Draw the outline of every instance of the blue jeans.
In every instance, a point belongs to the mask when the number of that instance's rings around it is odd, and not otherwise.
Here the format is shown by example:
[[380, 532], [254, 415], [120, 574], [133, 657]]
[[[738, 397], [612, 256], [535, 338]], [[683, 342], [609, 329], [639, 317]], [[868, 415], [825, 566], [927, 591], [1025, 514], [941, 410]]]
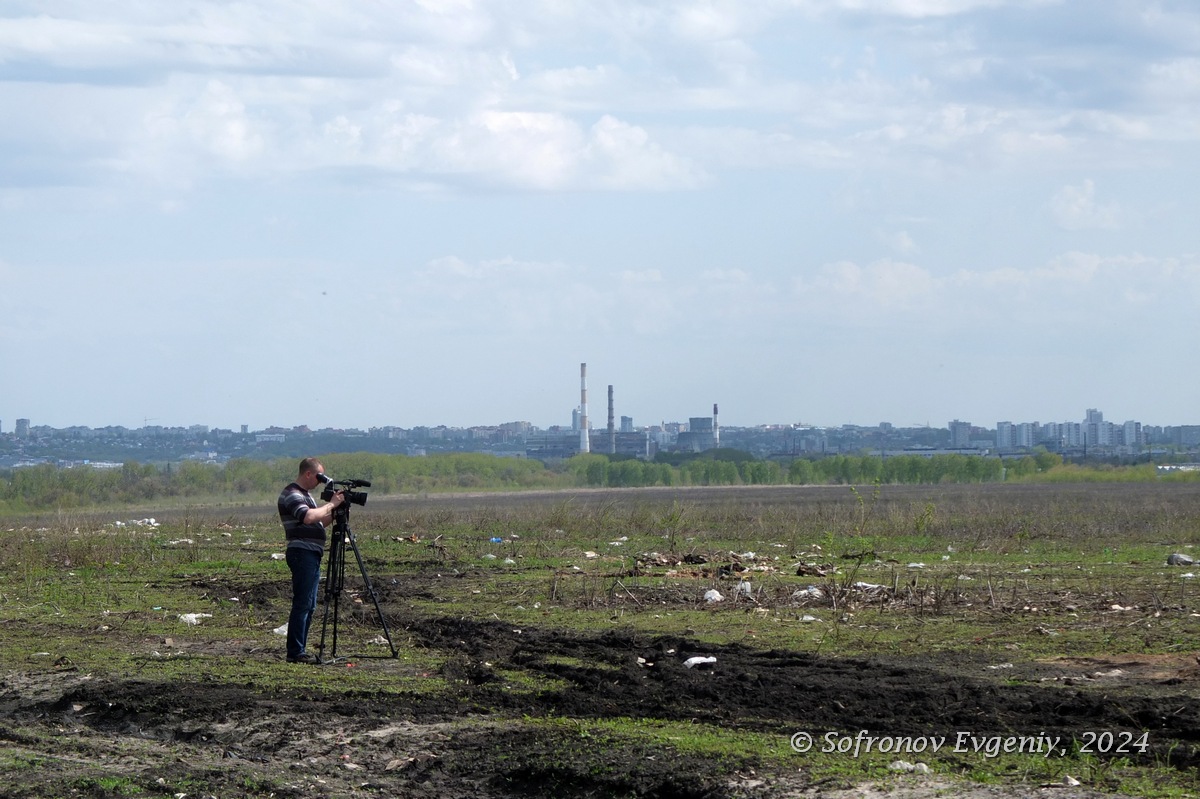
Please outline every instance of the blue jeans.
[[288, 622], [287, 643], [287, 657], [295, 658], [305, 653], [308, 635], [317, 602], [317, 595], [320, 576], [321, 552], [294, 547], [287, 547], [285, 554], [285, 560], [291, 572], [293, 598]]

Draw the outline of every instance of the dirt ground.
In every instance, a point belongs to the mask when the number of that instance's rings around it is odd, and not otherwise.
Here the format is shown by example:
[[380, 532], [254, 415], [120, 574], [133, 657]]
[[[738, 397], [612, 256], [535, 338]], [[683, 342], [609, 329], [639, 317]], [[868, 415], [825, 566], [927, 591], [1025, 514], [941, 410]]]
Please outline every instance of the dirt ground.
[[[981, 670], [959, 656], [917, 664], [878, 659], [845, 659], [609, 631], [589, 636], [485, 621], [429, 617], [393, 620], [406, 645], [432, 648], [446, 655], [444, 673], [457, 687], [452, 692], [350, 696], [199, 683], [181, 686], [136, 679], [93, 679], [72, 669], [67, 657], [51, 670], [7, 675], [0, 684], [1, 739], [32, 757], [51, 748], [58, 756], [54, 769], [13, 771], [0, 796], [108, 796], [102, 774], [132, 778], [147, 795], [322, 797], [360, 796], [731, 797], [1002, 797], [1028, 795], [1030, 790], [970, 787], [914, 773], [875, 786], [808, 782], [799, 753], [794, 772], [773, 769], [760, 774], [753, 763], [682, 756], [613, 736], [582, 733], [568, 725], [515, 728], [504, 721], [521, 717], [573, 719], [654, 718], [779, 734], [782, 747], [795, 731], [887, 730], [890, 735], [954, 735], [959, 731], [1071, 737], [1083, 730], [1150, 731], [1150, 759], [1182, 769], [1197, 768], [1193, 744], [1200, 740], [1200, 720], [1196, 713], [1197, 665], [1194, 658], [1063, 659], [1024, 666], [1023, 678], [1046, 678], [1047, 685], [1002, 683], [965, 675]], [[176, 656], [223, 654], [261, 661], [263, 669], [313, 668], [283, 664], [276, 653], [229, 641], [220, 653], [195, 651]], [[495, 673], [499, 669], [524, 671], [550, 688], [513, 693]], [[1093, 796], [1088, 787], [1037, 787], [1052, 796]], [[717, 658], [705, 669], [686, 669], [684, 660], [697, 655]], [[357, 668], [397, 668], [391, 660], [356, 663]]]
[[[919, 659], [837, 657], [611, 630], [588, 633], [397, 611], [404, 603], [380, 590], [395, 642], [432, 651], [451, 687], [447, 690], [353, 694], [266, 687], [275, 683], [156, 682], [136, 676], [98, 679], [74, 668], [69, 652], [0, 679], [0, 737], [9, 756], [0, 796], [17, 798], [57, 796], [102, 797], [129, 795], [115, 785], [137, 785], [138, 795], [172, 797], [502, 797], [647, 797], [653, 799], [719, 799], [738, 797], [929, 799], [948, 796], [993, 799], [1038, 795], [1066, 798], [1105, 796], [1102, 781], [1070, 787], [1061, 781], [1031, 784], [1012, 774], [1014, 787], [975, 785], [938, 775], [903, 773], [865, 783], [852, 778], [818, 781], [806, 773], [804, 755], [789, 752], [793, 733], [884, 731], [891, 736], [1017, 735], [1076, 738], [1085, 730], [1148, 735], [1149, 750], [1131, 759], [1191, 772], [1200, 766], [1200, 666], [1194, 654], [1057, 659], [1019, 663], [1002, 676], [963, 653], [935, 654]], [[689, 755], [571, 721], [655, 718], [777, 736], [785, 767], [731, 757]], [[270, 671], [311, 668], [282, 662], [281, 647], [265, 648], [256, 640], [184, 644], [174, 658], [236, 657]], [[287, 586], [229, 586], [231, 593], [253, 593], [260, 606], [285, 605]], [[353, 668], [389, 670], [413, 678], [400, 661], [353, 660]], [[148, 653], [164, 645], [161, 640], [129, 640], [130, 648]], [[687, 658], [715, 657], [707, 668], [686, 668]], [[499, 673], [525, 675], [517, 691]], [[402, 584], [422, 584], [422, 575], [406, 573]], [[22, 755], [40, 768], [13, 767]], [[350, 659], [316, 668], [350, 668]], [[520, 724], [521, 719], [562, 722]], [[381, 587], [396, 584], [379, 574]]]

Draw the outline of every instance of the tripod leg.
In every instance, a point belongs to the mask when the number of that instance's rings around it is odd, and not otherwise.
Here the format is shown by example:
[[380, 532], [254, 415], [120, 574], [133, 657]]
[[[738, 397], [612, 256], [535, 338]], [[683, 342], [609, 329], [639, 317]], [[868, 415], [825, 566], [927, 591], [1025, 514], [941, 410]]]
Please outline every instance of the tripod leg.
[[398, 657], [398, 651], [394, 645], [390, 632], [382, 611], [376, 591], [368, 575], [355, 538], [351, 532], [347, 529], [347, 536], [354, 553], [366, 589], [372, 600], [378, 620], [381, 626], [393, 658]]
[[[325, 652], [326, 630], [331, 629], [331, 646], [329, 650], [329, 662], [336, 658], [337, 648], [339, 604], [344, 581], [344, 550], [345, 532], [335, 530], [331, 538], [326, 575], [325, 606], [323, 615], [321, 640], [318, 649], [322, 662], [326, 661]], [[332, 617], [332, 625], [328, 624]]]

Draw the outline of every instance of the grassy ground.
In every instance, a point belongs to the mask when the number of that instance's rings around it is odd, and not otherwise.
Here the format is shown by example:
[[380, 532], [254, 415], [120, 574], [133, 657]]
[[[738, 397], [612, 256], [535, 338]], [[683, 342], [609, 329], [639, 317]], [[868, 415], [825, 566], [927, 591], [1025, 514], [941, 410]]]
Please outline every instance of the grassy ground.
[[[966, 791], [960, 781], [1021, 792], [1075, 778], [1084, 784], [1063, 791], [1185, 797], [1197, 793], [1200, 597], [1191, 566], [1166, 566], [1169, 553], [1189, 554], [1200, 535], [1200, 491], [1186, 485], [996, 486], [979, 487], [674, 489], [412, 498], [372, 498], [350, 518], [355, 543], [380, 605], [377, 613], [351, 548], [333, 645], [331, 602], [322, 603], [310, 644], [329, 664], [305, 668], [281, 662], [290, 591], [278, 523], [270, 508], [227, 507], [49, 515], [8, 519], [0, 566], [0, 660], [7, 725], [0, 732], [0, 758], [14, 796], [508, 795], [755, 796], [846, 789], [868, 780], [898, 788]], [[990, 751], [1010, 739], [1040, 745], [1053, 737], [1054, 753]], [[929, 776], [890, 769], [896, 760], [922, 762]], [[796, 733], [812, 735], [812, 750], [794, 751]], [[698, 669], [682, 665], [692, 655], [717, 658]]]

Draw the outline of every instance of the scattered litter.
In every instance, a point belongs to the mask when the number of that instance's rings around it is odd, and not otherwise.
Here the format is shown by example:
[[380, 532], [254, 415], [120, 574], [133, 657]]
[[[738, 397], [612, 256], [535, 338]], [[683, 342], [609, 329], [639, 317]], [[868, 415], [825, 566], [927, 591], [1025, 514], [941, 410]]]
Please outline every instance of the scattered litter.
[[950, 560], [950, 556], [948, 555], [942, 555], [941, 558], [944, 561], [948, 561]]
[[709, 603], [714, 603], [724, 601], [724, 597], [720, 592], [715, 589], [710, 589], [704, 593], [704, 600]]
[[1081, 784], [1079, 780], [1070, 775], [1065, 775], [1063, 779], [1063, 785], [1070, 786], [1078, 786]]
[[716, 658], [712, 656], [694, 656], [685, 660], [683, 665], [687, 668], [691, 669], [703, 666], [711, 665], [716, 663]]
[[1133, 606], [1122, 606], [1118, 604], [1113, 604], [1110, 609], [1115, 612], [1124, 612], [1135, 609]]
[[183, 538], [170, 541], [169, 545], [175, 546], [180, 544], [195, 545], [195, 540], [188, 538]]
[[869, 591], [883, 589], [885, 586], [860, 581], [854, 583], [852, 587], [859, 590], [865, 591]]
[[986, 668], [993, 670], [1011, 669], [1014, 668], [1013, 663], [1002, 663], [1000, 664], [990, 665]]
[[816, 617], [811, 615], [806, 614], [800, 617], [799, 621], [803, 623], [807, 623], [820, 622], [820, 619]]
[[503, 539], [500, 537], [492, 537], [489, 539], [491, 543], [502, 543]]
[[271, 553], [271, 559], [276, 560], [285, 560], [287, 556], [283, 553]]
[[145, 518], [140, 520], [120, 521], [115, 521], [114, 526], [119, 528], [127, 526], [138, 526], [155, 528], [161, 525], [153, 518]]
[[1194, 578], [1196, 574], [1189, 572], [1181, 575], [1182, 578]]
[[929, 766], [923, 762], [911, 763], [902, 760], [898, 760], [889, 764], [888, 768], [893, 771], [923, 774], [930, 774], [931, 770]]
[[514, 565], [517, 563], [516, 562], [512, 557], [504, 559], [504, 563], [507, 565]]
[[1168, 556], [1167, 561], [1167, 565], [1178, 566], [1194, 565], [1195, 561], [1191, 556], [1179, 553], [1175, 553]]
[[286, 636], [288, 631], [288, 624], [285, 622], [284, 624], [272, 630], [274, 634], [282, 636]]
[[211, 618], [213, 614], [207, 613], [191, 613], [187, 614], [180, 614], [178, 618], [186, 624], [191, 625], [198, 625], [203, 618]]
[[492, 553], [486, 553], [483, 557], [483, 559], [493, 560], [494, 559], [498, 559], [496, 555]]
[[624, 542], [620, 540], [609, 541], [609, 546], [616, 547], [623, 546]]
[[915, 562], [907, 564], [908, 568], [913, 569], [921, 569], [925, 568], [925, 564], [920, 562]]
[[753, 590], [750, 582], [743, 580], [736, 585], [736, 593], [747, 597], [752, 596]]
[[754, 560], [756, 557], [756, 553], [752, 551], [741, 553], [740, 558], [744, 560]]
[[588, 551], [584, 552], [585, 559], [594, 559], [599, 557], [599, 553], [592, 551]]
[[792, 595], [793, 598], [802, 599], [819, 599], [824, 597], [824, 592], [819, 588], [811, 585], [805, 588], [796, 590]]

